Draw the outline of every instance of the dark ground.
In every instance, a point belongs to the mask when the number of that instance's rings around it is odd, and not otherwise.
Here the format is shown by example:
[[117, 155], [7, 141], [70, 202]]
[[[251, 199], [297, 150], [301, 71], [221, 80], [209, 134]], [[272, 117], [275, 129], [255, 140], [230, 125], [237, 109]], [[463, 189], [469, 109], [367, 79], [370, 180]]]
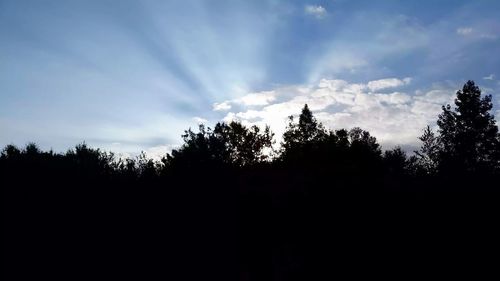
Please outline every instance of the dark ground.
[[[189, 280], [212, 279], [243, 280], [319, 280], [345, 276], [353, 279], [362, 276], [403, 278], [428, 275], [436, 269], [446, 276], [465, 273], [477, 265], [484, 267], [476, 275], [498, 266], [498, 235], [499, 213], [498, 194], [478, 181], [475, 190], [468, 181], [431, 180], [426, 182], [382, 183], [366, 179], [325, 184], [295, 175], [287, 175], [274, 170], [269, 177], [259, 178], [252, 174], [226, 176], [226, 181], [208, 185], [206, 176], [192, 177], [187, 185], [183, 180], [173, 181], [167, 186], [160, 182], [148, 182], [129, 184], [97, 183], [91, 180], [74, 183], [24, 177], [13, 182], [2, 181], [2, 247], [4, 280], [100, 278], [117, 278], [128, 277], [144, 279]], [[498, 183], [488, 182], [489, 186], [496, 187]]]

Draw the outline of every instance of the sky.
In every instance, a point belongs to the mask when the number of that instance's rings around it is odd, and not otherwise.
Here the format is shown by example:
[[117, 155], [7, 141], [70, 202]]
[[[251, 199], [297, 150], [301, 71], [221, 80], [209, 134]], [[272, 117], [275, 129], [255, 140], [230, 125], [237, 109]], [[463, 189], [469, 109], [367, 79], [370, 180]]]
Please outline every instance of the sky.
[[487, 94], [493, 95], [494, 105], [493, 113], [500, 119], [500, 1], [465, 1], [453, 0], [413, 1], [334, 0], [324, 1], [232, 1], [74, 0], [0, 0], [0, 146], [11, 144], [22, 146], [31, 141], [43, 148], [63, 152], [81, 142], [127, 156], [144, 151], [151, 157], [158, 157], [181, 144], [184, 130], [197, 127], [200, 122], [212, 127], [218, 121], [238, 120], [247, 125], [270, 125], [279, 141], [289, 115], [298, 115], [306, 102], [319, 121], [331, 129], [361, 127], [376, 137], [386, 150], [398, 145], [410, 151], [419, 145], [417, 138], [427, 124], [434, 126], [442, 104], [451, 103], [457, 90], [470, 78]]

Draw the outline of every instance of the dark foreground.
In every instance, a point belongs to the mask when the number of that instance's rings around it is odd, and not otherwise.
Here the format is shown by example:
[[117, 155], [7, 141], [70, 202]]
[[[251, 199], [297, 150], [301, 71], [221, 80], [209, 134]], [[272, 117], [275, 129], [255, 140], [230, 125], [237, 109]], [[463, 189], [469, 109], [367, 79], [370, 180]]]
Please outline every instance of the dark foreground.
[[105, 183], [87, 179], [75, 181], [31, 177], [2, 182], [2, 271], [6, 280], [100, 278], [124, 278], [182, 280], [321, 280], [336, 277], [381, 276], [412, 277], [418, 275], [428, 276], [435, 268], [446, 274], [461, 274], [479, 263], [483, 269], [475, 272], [475, 277], [498, 265], [498, 248], [499, 198], [495, 179], [430, 179], [388, 183], [367, 178], [324, 183], [296, 174], [284, 174], [277, 170], [268, 173], [265, 177], [254, 174], [227, 174], [219, 181], [210, 180], [210, 173], [179, 178], [166, 186], [160, 181]]

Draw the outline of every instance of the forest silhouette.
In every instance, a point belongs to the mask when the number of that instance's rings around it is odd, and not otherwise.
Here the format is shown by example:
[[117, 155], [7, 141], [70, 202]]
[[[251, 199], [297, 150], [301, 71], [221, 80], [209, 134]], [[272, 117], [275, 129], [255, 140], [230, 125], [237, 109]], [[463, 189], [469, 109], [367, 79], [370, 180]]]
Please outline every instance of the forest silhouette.
[[456, 94], [455, 105], [444, 105], [437, 119], [437, 130], [422, 128], [419, 150], [409, 154], [399, 147], [383, 151], [374, 136], [361, 128], [330, 130], [317, 121], [306, 104], [297, 118], [290, 117], [278, 149], [270, 128], [248, 127], [239, 122], [217, 123], [212, 129], [201, 124], [196, 132], [188, 128], [182, 136], [184, 144], [158, 161], [149, 160], [144, 153], [135, 158], [124, 159], [82, 143], [64, 153], [40, 150], [34, 142], [22, 148], [7, 144], [0, 154], [0, 178], [2, 182], [2, 215], [4, 268], [19, 276], [77, 276], [113, 278], [118, 274], [148, 279], [155, 274], [176, 273], [178, 280], [207, 279], [213, 273], [219, 279], [238, 280], [313, 280], [315, 276], [334, 276], [340, 272], [383, 271], [388, 267], [403, 269], [421, 265], [418, 254], [424, 254], [426, 264], [444, 266], [440, 258], [444, 256], [465, 262], [474, 250], [463, 242], [473, 238], [476, 247], [493, 247], [488, 238], [495, 233], [491, 221], [498, 221], [498, 197], [500, 174], [500, 135], [493, 116], [491, 95], [483, 95], [474, 81], [468, 81]]

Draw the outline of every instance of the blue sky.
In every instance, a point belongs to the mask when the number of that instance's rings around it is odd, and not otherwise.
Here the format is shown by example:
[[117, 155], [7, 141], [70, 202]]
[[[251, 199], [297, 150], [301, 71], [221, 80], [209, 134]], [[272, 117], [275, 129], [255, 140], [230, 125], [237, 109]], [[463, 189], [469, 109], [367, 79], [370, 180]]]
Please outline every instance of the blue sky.
[[220, 120], [238, 119], [246, 124], [269, 124], [279, 136], [284, 129], [286, 115], [297, 113], [306, 101], [320, 120], [331, 128], [359, 126], [372, 132], [386, 148], [399, 144], [411, 148], [418, 144], [416, 138], [427, 123], [433, 125], [442, 103], [451, 101], [456, 90], [468, 79], [473, 79], [485, 92], [493, 95], [497, 111], [500, 101], [500, 1], [364, 1], [346, 0], [312, 1], [172, 1], [83, 0], [53, 1], [0, 0], [0, 146], [12, 143], [19, 145], [35, 140], [42, 148], [63, 151], [82, 141], [104, 149], [129, 154], [143, 150], [152, 155], [158, 155], [181, 143], [182, 131], [201, 122], [211, 125]]

